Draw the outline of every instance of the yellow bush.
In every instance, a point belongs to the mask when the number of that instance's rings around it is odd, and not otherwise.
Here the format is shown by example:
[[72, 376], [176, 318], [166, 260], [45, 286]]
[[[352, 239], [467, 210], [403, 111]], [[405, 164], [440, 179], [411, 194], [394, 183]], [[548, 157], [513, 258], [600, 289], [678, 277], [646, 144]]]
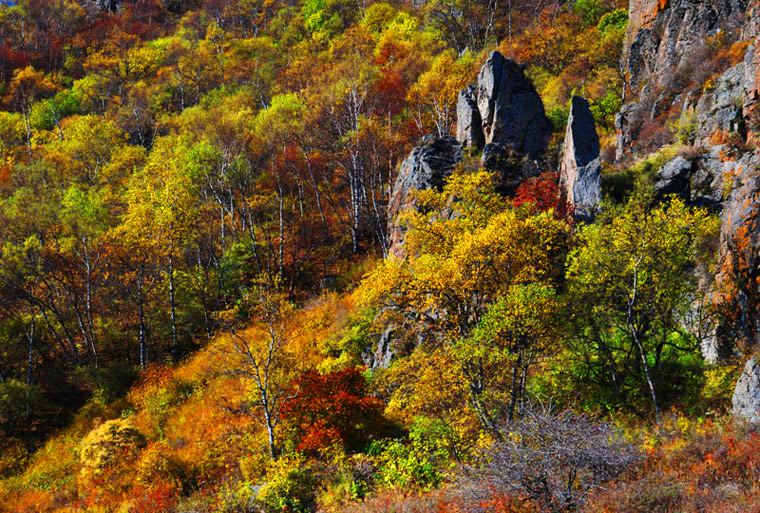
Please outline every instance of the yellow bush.
[[117, 458], [127, 452], [134, 452], [144, 444], [144, 437], [134, 426], [130, 419], [116, 419], [105, 422], [91, 431], [82, 441], [79, 448], [79, 458], [85, 471], [90, 471], [96, 474], [100, 472], [106, 467], [115, 462]]

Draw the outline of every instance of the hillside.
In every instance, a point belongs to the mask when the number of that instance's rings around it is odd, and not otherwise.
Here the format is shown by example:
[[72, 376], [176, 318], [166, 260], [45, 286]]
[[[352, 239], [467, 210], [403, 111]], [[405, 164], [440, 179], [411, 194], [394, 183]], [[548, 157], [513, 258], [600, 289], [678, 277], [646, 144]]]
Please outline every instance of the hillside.
[[171, 0], [26, 0], [0, 3], [0, 512], [405, 512], [759, 512], [756, 423], [760, 422], [760, 366], [755, 362], [760, 325], [759, 27], [758, 6], [749, 1], [583, 0], [550, 3], [453, 0]]

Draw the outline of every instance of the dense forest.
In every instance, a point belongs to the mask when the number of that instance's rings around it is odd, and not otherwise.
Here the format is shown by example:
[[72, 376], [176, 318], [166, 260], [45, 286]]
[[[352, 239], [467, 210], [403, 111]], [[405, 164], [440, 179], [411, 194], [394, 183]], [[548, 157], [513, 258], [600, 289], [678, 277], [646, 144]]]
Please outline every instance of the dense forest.
[[755, 354], [760, 333], [760, 110], [760, 9], [748, 0], [99, 0], [0, 0], [0, 512], [463, 513], [759, 511], [760, 371]]

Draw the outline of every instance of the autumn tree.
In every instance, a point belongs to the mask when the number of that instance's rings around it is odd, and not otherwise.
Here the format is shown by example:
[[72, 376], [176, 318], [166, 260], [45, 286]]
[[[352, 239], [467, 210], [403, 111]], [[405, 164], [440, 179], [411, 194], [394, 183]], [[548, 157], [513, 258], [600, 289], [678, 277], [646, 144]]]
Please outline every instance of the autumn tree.
[[[469, 399], [483, 427], [498, 437], [488, 397], [499, 377], [489, 375], [488, 355], [478, 350], [478, 344], [463, 344], [485, 319], [482, 336], [507, 349], [512, 343], [514, 355], [519, 355], [523, 329], [535, 329], [537, 333], [525, 334], [522, 344], [542, 337], [540, 323], [521, 313], [536, 306], [520, 306], [501, 303], [488, 318], [486, 313], [505, 295], [520, 290], [513, 288], [544, 283], [548, 288], [561, 273], [567, 226], [550, 212], [535, 214], [529, 209], [512, 209], [494, 192], [493, 175], [481, 172], [472, 175], [454, 174], [442, 191], [428, 190], [417, 193], [418, 207], [403, 214], [401, 220], [409, 229], [405, 243], [408, 256], [402, 260], [391, 258], [382, 263], [365, 282], [365, 301], [416, 318], [427, 333], [439, 337], [447, 348], [453, 348], [468, 384]], [[491, 323], [506, 316], [514, 316], [496, 329], [491, 329]]]
[[703, 210], [689, 208], [677, 197], [652, 207], [646, 199], [633, 198], [623, 211], [600, 222], [583, 227], [579, 234], [579, 244], [569, 255], [568, 268], [569, 292], [578, 308], [576, 314], [581, 323], [577, 343], [573, 346], [587, 367], [587, 375], [594, 380], [609, 380], [618, 398], [625, 403], [630, 379], [641, 380], [650, 397], [655, 417], [659, 419], [661, 407], [656, 381], [668, 351], [695, 351], [698, 345], [682, 322], [700, 292], [693, 271], [697, 262], [700, 239], [715, 225]]
[[[249, 291], [237, 306], [220, 314], [220, 320], [229, 337], [231, 361], [224, 371], [241, 379], [246, 391], [246, 398], [241, 404], [229, 406], [234, 412], [248, 415], [266, 431], [270, 459], [277, 459], [281, 449], [277, 440], [285, 408], [299, 393], [290, 386], [291, 373], [294, 369], [293, 353], [290, 346], [295, 337], [289, 322], [294, 306], [288, 302], [286, 296], [277, 289], [278, 281], [274, 282], [263, 276]], [[242, 328], [246, 323], [253, 321], [253, 327], [246, 329]]]
[[361, 368], [353, 367], [320, 375], [317, 371], [307, 371], [298, 378], [295, 385], [296, 394], [293, 400], [289, 401], [283, 411], [283, 416], [293, 431], [297, 442], [296, 451], [314, 452], [337, 444], [347, 450], [358, 450], [381, 427], [383, 402], [369, 395], [368, 385]]

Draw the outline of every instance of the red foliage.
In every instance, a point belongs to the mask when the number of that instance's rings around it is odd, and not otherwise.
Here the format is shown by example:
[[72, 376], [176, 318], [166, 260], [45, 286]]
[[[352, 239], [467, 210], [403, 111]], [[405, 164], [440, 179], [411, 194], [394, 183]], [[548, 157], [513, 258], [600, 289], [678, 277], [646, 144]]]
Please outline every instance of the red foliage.
[[722, 434], [709, 426], [706, 433], [675, 437], [650, 451], [648, 460], [630, 476], [606, 488], [593, 498], [584, 510], [607, 513], [641, 513], [653, 511], [672, 513], [684, 511], [708, 511], [717, 513], [760, 512], [757, 484], [760, 477], [760, 439], [755, 432], [741, 428], [736, 432], [731, 432], [730, 427]]
[[553, 209], [556, 217], [559, 219], [566, 219], [570, 218], [570, 210], [560, 192], [557, 173], [550, 172], [546, 172], [538, 177], [532, 177], [522, 183], [518, 188], [515, 194], [513, 201], [515, 207], [527, 204], [532, 204], [537, 211], [542, 212]]
[[306, 372], [297, 380], [298, 395], [288, 403], [283, 416], [294, 432], [297, 439], [297, 450], [310, 453], [338, 444], [347, 450], [357, 450], [382, 426], [382, 401], [368, 395], [367, 384], [360, 368], [353, 367], [345, 370], [323, 374], [313, 371]]
[[[145, 490], [139, 491], [129, 511], [131, 513], [151, 513], [169, 511], [178, 498], [178, 492], [175, 486], [167, 483], [159, 483]], [[133, 492], [138, 491], [133, 489]]]

